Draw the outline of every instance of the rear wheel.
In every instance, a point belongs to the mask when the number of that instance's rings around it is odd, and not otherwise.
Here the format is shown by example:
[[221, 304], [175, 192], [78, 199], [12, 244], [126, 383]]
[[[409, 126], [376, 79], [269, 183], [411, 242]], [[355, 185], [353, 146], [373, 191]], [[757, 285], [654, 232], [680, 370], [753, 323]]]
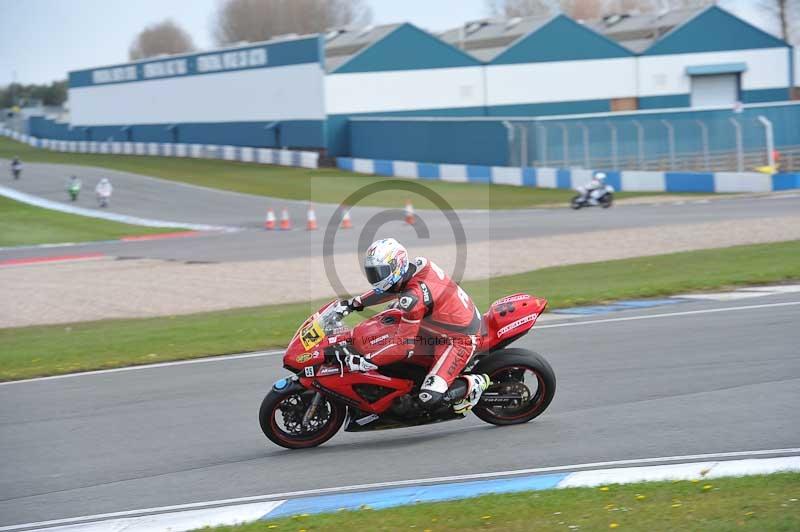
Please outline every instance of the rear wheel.
[[[497, 425], [509, 425], [525, 423], [535, 418], [545, 411], [554, 397], [556, 386], [555, 374], [547, 361], [537, 353], [522, 349], [507, 349], [494, 353], [480, 362], [472, 369], [471, 373], [484, 373], [490, 376], [492, 383], [484, 393], [482, 399], [472, 410], [482, 421]], [[508, 399], [502, 402], [496, 400], [504, 397]]]
[[[325, 442], [335, 435], [342, 425], [346, 416], [346, 407], [322, 395], [315, 401], [317, 392], [303, 388], [298, 385], [289, 390], [279, 391], [271, 390], [263, 400], [259, 414], [259, 420], [263, 432], [270, 440], [280, 446], [291, 449], [315, 447]], [[309, 412], [314, 404], [313, 412]]]

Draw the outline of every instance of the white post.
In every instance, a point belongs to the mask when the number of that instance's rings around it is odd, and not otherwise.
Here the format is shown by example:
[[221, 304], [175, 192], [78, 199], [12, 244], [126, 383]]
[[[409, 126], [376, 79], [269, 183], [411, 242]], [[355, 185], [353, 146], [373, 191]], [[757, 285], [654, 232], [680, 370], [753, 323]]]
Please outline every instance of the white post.
[[666, 128], [668, 133], [668, 141], [670, 161], [670, 169], [673, 170], [675, 169], [675, 145], [674, 128], [671, 123], [666, 120], [662, 119], [661, 122]]
[[632, 121], [637, 131], [637, 147], [638, 169], [643, 171], [644, 167], [644, 130], [642, 125], [637, 119]]
[[562, 152], [564, 165], [564, 169], [569, 167], [569, 149], [568, 145], [569, 139], [568, 134], [568, 130], [566, 125], [560, 122], [559, 126], [562, 131]]
[[583, 145], [584, 165], [587, 170], [591, 168], [590, 158], [589, 139], [589, 130], [587, 125], [583, 122], [579, 122], [578, 126], [582, 131]]
[[[502, 125], [505, 127], [507, 136], [507, 152], [509, 160], [508, 159], [509, 166], [513, 166], [513, 158], [512, 154], [513, 152], [514, 132], [514, 128], [511, 122], [507, 121], [502, 121]], [[520, 165], [521, 167], [521, 160]]]
[[607, 126], [609, 127], [611, 135], [611, 157], [612, 169], [616, 170], [618, 165], [617, 162], [618, 157], [617, 134], [617, 130], [615, 125], [611, 122], [607, 122]]
[[709, 144], [709, 138], [707, 125], [701, 120], [696, 120], [697, 125], [700, 127], [702, 140], [702, 146], [704, 159], [705, 169], [706, 171], [710, 171]]
[[729, 117], [729, 120], [734, 127], [735, 139], [736, 145], [737, 167], [737, 171], [741, 172], [744, 170], [743, 149], [743, 143], [741, 127], [740, 123], [733, 117]]
[[766, 145], [768, 166], [774, 169], [775, 165], [774, 142], [773, 129], [772, 122], [762, 115], [758, 115], [759, 122], [765, 127]]
[[542, 124], [538, 124], [539, 131], [543, 133], [540, 136], [540, 145], [542, 152], [540, 158], [543, 167], [547, 167], [547, 128]]
[[528, 126], [524, 123], [520, 125], [520, 156], [521, 166], [525, 167], [529, 166], [528, 161], [529, 161], [528, 152]]

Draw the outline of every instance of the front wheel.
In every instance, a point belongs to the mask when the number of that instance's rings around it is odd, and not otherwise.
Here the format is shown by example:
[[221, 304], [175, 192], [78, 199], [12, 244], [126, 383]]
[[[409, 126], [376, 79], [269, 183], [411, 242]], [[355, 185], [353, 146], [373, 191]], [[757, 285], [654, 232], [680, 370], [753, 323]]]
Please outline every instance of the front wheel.
[[602, 208], [608, 208], [612, 206], [613, 200], [613, 196], [611, 193], [607, 193], [600, 199], [600, 203]]
[[573, 197], [570, 204], [571, 208], [577, 210], [581, 208], [582, 206], [581, 198], [582, 196], [580, 194]]
[[342, 426], [346, 416], [346, 408], [343, 404], [335, 402], [313, 390], [307, 390], [298, 384], [286, 390], [279, 391], [271, 390], [263, 400], [259, 413], [260, 426], [266, 437], [278, 445], [290, 449], [296, 449], [314, 447], [322, 444], [334, 436]]
[[493, 384], [484, 392], [482, 399], [472, 410], [482, 421], [497, 425], [509, 425], [526, 423], [543, 413], [554, 397], [556, 386], [555, 374], [547, 361], [537, 353], [523, 349], [512, 348], [495, 352], [480, 362], [472, 369], [471, 373], [488, 374]]

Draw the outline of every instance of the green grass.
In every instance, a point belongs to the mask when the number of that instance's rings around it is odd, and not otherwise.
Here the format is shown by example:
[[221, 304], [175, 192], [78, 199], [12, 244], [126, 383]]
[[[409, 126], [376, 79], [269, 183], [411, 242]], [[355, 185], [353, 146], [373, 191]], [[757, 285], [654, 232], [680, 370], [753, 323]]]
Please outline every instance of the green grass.
[[[338, 169], [321, 169], [315, 170], [216, 160], [143, 156], [60, 153], [36, 148], [4, 138], [0, 138], [0, 158], [9, 159], [18, 154], [23, 161], [82, 165], [108, 168], [203, 186], [259, 195], [298, 200], [310, 200], [321, 203], [338, 203], [363, 186], [392, 179], [344, 172]], [[444, 197], [453, 208], [498, 209], [521, 208], [547, 204], [566, 204], [574, 193], [568, 190], [540, 189], [500, 185], [489, 185], [415, 180], [413, 183], [421, 184]], [[423, 209], [434, 207], [429, 201], [414, 194], [393, 190], [375, 194], [364, 199], [359, 205], [402, 208], [407, 198], [413, 199], [416, 208]], [[618, 198], [654, 194], [650, 193], [617, 193]]]
[[381, 510], [365, 509], [269, 520], [243, 525], [202, 529], [215, 532], [320, 531], [348, 530], [390, 531], [409, 530], [421, 532], [478, 531], [494, 530], [507, 532], [591, 530], [650, 531], [699, 530], [710, 532], [737, 530], [785, 532], [800, 530], [800, 473], [779, 473], [771, 475], [725, 478], [702, 481], [657, 482], [606, 486], [599, 488], [577, 488], [485, 496], [449, 502], [417, 504]]
[[[0, 381], [222, 354], [285, 346], [297, 327], [322, 302], [311, 302], [291, 305], [268, 306], [189, 315], [143, 319], [108, 320], [61, 325], [0, 329]], [[628, 298], [654, 297], [683, 292], [709, 290], [727, 287], [778, 282], [800, 278], [800, 240], [782, 243], [753, 245], [551, 268], [484, 281], [463, 283], [481, 309], [486, 309], [491, 300], [519, 291], [531, 293], [549, 299], [551, 309]]]
[[10, 246], [67, 242], [80, 242], [119, 238], [125, 236], [170, 232], [177, 230], [173, 228], [153, 228], [131, 225], [59, 212], [33, 206], [0, 196], [0, 246]]

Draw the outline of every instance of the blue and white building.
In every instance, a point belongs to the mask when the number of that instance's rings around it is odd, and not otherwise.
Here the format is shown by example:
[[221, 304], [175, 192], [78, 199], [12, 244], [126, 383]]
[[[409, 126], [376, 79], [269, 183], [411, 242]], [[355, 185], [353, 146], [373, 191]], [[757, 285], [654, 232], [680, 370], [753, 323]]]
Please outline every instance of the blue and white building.
[[[198, 53], [172, 56], [71, 72], [69, 94], [71, 118], [68, 124], [40, 117], [30, 119], [29, 133], [38, 137], [82, 141], [128, 141], [310, 149], [333, 156], [494, 165], [507, 163], [509, 120], [583, 114], [603, 131], [618, 113], [654, 113], [653, 121], [683, 111], [677, 120], [692, 119], [686, 112], [726, 112], [736, 105], [784, 102], [800, 95], [800, 55], [787, 44], [715, 6], [645, 15], [619, 15], [596, 21], [575, 21], [566, 16], [475, 21], [436, 36], [408, 23], [332, 31], [327, 34], [286, 38]], [[791, 115], [780, 110], [776, 141], [794, 142]], [[680, 137], [691, 144], [698, 127], [692, 124]], [[632, 116], [620, 114], [621, 119], [628, 125]], [[655, 145], [664, 143], [647, 133]]]
[[60, 124], [44, 119], [32, 121], [30, 133], [39, 137], [97, 141], [131, 141], [218, 144], [241, 146], [291, 146], [301, 148], [322, 148], [324, 144], [324, 80], [322, 39], [318, 35], [257, 43], [210, 52], [170, 56], [131, 63], [70, 72], [69, 83], [70, 124]]

